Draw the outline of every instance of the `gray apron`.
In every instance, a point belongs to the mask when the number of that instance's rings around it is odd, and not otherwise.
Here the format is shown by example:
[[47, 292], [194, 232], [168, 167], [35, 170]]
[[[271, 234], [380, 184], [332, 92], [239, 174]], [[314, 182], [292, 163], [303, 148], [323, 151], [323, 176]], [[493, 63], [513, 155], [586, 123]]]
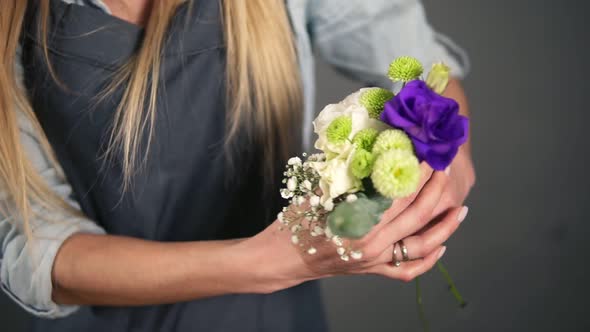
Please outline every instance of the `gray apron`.
[[[117, 67], [134, 53], [142, 39], [143, 29], [92, 8], [66, 4], [51, 0], [51, 18], [49, 40], [51, 62], [63, 86], [59, 85], [51, 78], [36, 35], [36, 10], [30, 10], [23, 39], [23, 62], [25, 66], [25, 83], [36, 113], [85, 214], [105, 228], [108, 233], [158, 241], [182, 241], [215, 240], [252, 236], [265, 228], [274, 218], [280, 205], [276, 188], [268, 188], [263, 177], [261, 149], [244, 135], [234, 157], [237, 174], [227, 168], [222, 146], [225, 127], [225, 57], [219, 3], [215, 0], [198, 0], [190, 14], [186, 5], [179, 10], [166, 42], [158, 102], [155, 136], [145, 167], [134, 178], [132, 190], [121, 196], [122, 169], [118, 163], [103, 164], [100, 158], [104, 154], [117, 105], [121, 99], [122, 89], [104, 99], [96, 98], [113, 76]], [[66, 318], [54, 320], [33, 319], [32, 331], [50, 332], [87, 331], [93, 332], [144, 331], [326, 331], [318, 283], [312, 282], [268, 295], [229, 295], [175, 304], [139, 307], [119, 307], [89, 306]]]

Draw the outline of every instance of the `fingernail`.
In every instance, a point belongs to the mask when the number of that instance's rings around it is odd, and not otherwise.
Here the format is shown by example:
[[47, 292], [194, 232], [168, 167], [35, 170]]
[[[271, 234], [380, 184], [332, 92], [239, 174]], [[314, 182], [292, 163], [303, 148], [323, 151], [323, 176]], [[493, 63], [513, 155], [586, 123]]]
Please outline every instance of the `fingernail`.
[[452, 166], [448, 166], [444, 171], [444, 172], [447, 176], [450, 175], [451, 167]]
[[458, 216], [458, 222], [460, 223], [464, 221], [468, 213], [469, 209], [467, 206], [464, 206], [461, 210]]
[[446, 252], [446, 248], [448, 247], [444, 246], [440, 249], [440, 250], [438, 254], [437, 260], [441, 258], [444, 254]]

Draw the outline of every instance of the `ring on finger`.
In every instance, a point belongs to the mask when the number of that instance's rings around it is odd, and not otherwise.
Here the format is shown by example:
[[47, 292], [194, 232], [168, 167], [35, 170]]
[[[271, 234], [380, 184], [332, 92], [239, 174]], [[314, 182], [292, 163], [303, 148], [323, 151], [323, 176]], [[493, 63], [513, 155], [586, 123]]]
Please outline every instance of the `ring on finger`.
[[402, 264], [401, 263], [397, 258], [397, 251], [396, 247], [398, 243], [397, 242], [393, 244], [393, 251], [392, 260], [392, 264], [394, 267], [398, 267]]
[[400, 240], [399, 242], [403, 259], [403, 262], [406, 262], [410, 260], [409, 257], [408, 250], [406, 246], [405, 245], [403, 240]]

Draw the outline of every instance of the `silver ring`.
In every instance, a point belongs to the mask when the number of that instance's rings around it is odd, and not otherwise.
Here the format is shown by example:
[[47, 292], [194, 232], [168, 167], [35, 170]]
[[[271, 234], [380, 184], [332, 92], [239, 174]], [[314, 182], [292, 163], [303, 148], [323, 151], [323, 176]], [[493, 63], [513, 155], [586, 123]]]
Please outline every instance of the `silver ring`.
[[407, 248], [402, 240], [399, 241], [400, 245], [403, 259], [404, 262], [410, 261]]
[[397, 247], [397, 242], [393, 244], [393, 252], [392, 263], [395, 267], [399, 267], [401, 264], [401, 262], [397, 260], [397, 252], [396, 245]]

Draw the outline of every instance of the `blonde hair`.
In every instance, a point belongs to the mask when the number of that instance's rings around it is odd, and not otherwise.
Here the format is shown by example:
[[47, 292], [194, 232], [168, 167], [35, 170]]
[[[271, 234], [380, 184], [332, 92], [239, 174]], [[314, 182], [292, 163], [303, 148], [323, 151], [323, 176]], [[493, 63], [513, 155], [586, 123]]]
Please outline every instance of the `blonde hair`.
[[[272, 166], [278, 157], [285, 157], [293, 141], [292, 129], [298, 118], [302, 103], [301, 88], [295, 48], [287, 14], [283, 0], [250, 0], [246, 1], [224, 0], [221, 5], [227, 53], [227, 92], [228, 108], [226, 146], [231, 147], [239, 131], [244, 129], [258, 142], [262, 144], [268, 172], [273, 172]], [[41, 145], [55, 164], [55, 159], [23, 89], [16, 80], [14, 69], [16, 54], [28, 1], [16, 0], [1, 0], [0, 5], [0, 192], [5, 192], [9, 196], [3, 200], [3, 212], [20, 217], [29, 235], [32, 203], [39, 203], [43, 207], [68, 209], [68, 205], [50, 189], [28, 159], [21, 143], [17, 119], [17, 110], [21, 111], [39, 134]], [[112, 92], [116, 87], [125, 86], [124, 94], [115, 116], [113, 129], [107, 148], [108, 155], [119, 159], [123, 167], [123, 191], [128, 189], [135, 171], [141, 166], [147, 155], [152, 138], [156, 115], [156, 98], [158, 90], [159, 70], [162, 60], [162, 48], [168, 27], [182, 0], [159, 0], [154, 2], [150, 16], [146, 23], [143, 44], [130, 61], [121, 67], [106, 93]], [[47, 34], [49, 11], [49, 0], [39, 0], [41, 40], [48, 63]], [[140, 146], [142, 135], [148, 133], [147, 145], [143, 155]], [[49, 63], [49, 69], [56, 80], [58, 79]], [[12, 211], [5, 211], [12, 206], [17, 207]]]

